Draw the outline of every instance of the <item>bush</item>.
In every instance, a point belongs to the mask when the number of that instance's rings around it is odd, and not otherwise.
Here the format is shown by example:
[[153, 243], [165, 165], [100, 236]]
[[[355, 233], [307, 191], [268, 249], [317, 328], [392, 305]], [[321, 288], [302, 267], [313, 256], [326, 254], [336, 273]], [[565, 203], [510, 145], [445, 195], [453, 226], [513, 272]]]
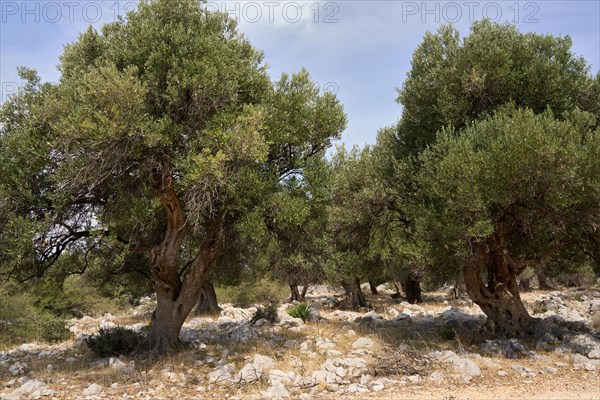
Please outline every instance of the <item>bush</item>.
[[438, 333], [442, 339], [448, 341], [452, 340], [456, 338], [456, 329], [458, 325], [448, 323], [444, 325], [444, 327], [440, 329]]
[[80, 318], [86, 315], [101, 315], [108, 312], [115, 313], [122, 309], [127, 303], [126, 299], [113, 296], [107, 296], [102, 294], [100, 290], [84, 276], [74, 275], [66, 278], [63, 282], [59, 283], [49, 279], [34, 287], [34, 292], [38, 297], [36, 304], [37, 308], [50, 312], [55, 315], [69, 318], [73, 317]]
[[258, 307], [256, 311], [251, 320], [251, 323], [256, 323], [259, 319], [264, 319], [272, 323], [276, 323], [279, 319], [277, 311], [277, 307], [275, 303], [271, 303], [265, 307]]
[[308, 318], [310, 310], [310, 308], [304, 303], [299, 303], [294, 305], [288, 309], [288, 314], [293, 317], [302, 319], [305, 323]]
[[260, 279], [262, 280], [244, 282], [238, 286], [216, 287], [216, 293], [220, 303], [231, 303], [241, 307], [247, 307], [257, 303], [264, 303], [265, 301], [269, 303], [278, 303], [288, 295], [289, 288], [288, 288], [277, 282], [267, 279]]
[[98, 334], [91, 336], [86, 339], [86, 342], [91, 351], [100, 357], [118, 356], [131, 354], [137, 347], [143, 338], [143, 334], [124, 327], [115, 327], [106, 329], [101, 328]]
[[47, 342], [58, 342], [67, 340], [71, 338], [72, 334], [65, 326], [65, 321], [58, 319], [50, 319], [52, 320], [45, 321], [41, 328], [41, 332], [40, 333], [41, 339]]

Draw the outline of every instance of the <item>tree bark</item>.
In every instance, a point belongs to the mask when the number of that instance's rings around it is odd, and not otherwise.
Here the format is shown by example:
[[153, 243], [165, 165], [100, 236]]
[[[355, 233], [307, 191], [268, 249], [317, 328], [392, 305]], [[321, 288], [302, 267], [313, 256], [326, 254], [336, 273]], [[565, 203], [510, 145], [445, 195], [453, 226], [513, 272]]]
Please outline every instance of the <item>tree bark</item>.
[[372, 296], [373, 295], [377, 295], [378, 293], [377, 288], [375, 283], [371, 277], [368, 277], [368, 281], [370, 288]]
[[306, 296], [309, 285], [308, 284], [304, 284], [302, 289], [301, 294], [302, 299], [306, 299]]
[[357, 277], [352, 281], [342, 281], [342, 286], [345, 291], [344, 298], [341, 303], [341, 308], [348, 309], [358, 309], [362, 307], [368, 307], [365, 297], [361, 290], [360, 286], [360, 282]]
[[530, 283], [531, 279], [529, 278], [521, 278], [519, 281], [519, 289], [521, 292], [530, 291], [531, 289], [531, 287]]
[[389, 296], [393, 299], [401, 299], [402, 297], [401, 293], [400, 288], [397, 281], [395, 281], [394, 279], [393, 284], [396, 290], [396, 292]]
[[[478, 304], [487, 317], [487, 324], [491, 329], [492, 333], [504, 337], [514, 337], [530, 335], [534, 333], [536, 320], [529, 315], [520, 298], [517, 280], [517, 272], [510, 264], [506, 258], [502, 247], [493, 242], [490, 246], [482, 245], [477, 251], [475, 258], [463, 266], [466, 290], [473, 302]], [[484, 284], [481, 278], [482, 271], [486, 271], [488, 275], [488, 285]]]
[[552, 288], [549, 284], [546, 277], [546, 268], [545, 264], [540, 264], [542, 265], [539, 265], [534, 268], [540, 290], [551, 290]]
[[403, 280], [402, 285], [408, 302], [412, 304], [421, 303], [422, 299], [420, 283], [420, 278], [412, 274], [410, 274], [407, 278]]
[[219, 306], [215, 290], [213, 285], [210, 280], [206, 280], [202, 286], [199, 297], [197, 305], [195, 310], [195, 314], [209, 314], [214, 315], [219, 314], [222, 310]]
[[304, 301], [304, 297], [299, 292], [297, 283], [291, 283], [289, 285], [291, 292], [290, 302], [296, 301], [300, 302]]
[[198, 252], [182, 282], [178, 271], [179, 259], [182, 245], [186, 232], [186, 217], [174, 187], [172, 177], [168, 174], [161, 174], [157, 173], [153, 179], [154, 190], [162, 205], [167, 215], [167, 228], [161, 243], [150, 250], [149, 258], [151, 267], [151, 277], [157, 296], [157, 306], [153, 314], [151, 327], [147, 336], [138, 348], [138, 352], [146, 354], [151, 357], [158, 357], [176, 352], [182, 348], [182, 344], [179, 339], [179, 333], [182, 325], [198, 300], [201, 289], [224, 245], [224, 238], [222, 232], [222, 213], [216, 213], [205, 222], [205, 233]]

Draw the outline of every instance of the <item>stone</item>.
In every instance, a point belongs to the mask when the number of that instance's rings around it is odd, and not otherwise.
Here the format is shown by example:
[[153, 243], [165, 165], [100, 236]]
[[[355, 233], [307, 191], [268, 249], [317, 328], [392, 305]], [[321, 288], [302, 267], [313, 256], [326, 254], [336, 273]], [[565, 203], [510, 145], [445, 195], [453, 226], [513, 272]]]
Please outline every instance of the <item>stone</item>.
[[406, 379], [412, 383], [417, 383], [421, 381], [422, 380], [421, 376], [417, 375], [411, 375], [406, 377]]
[[266, 371], [266, 370], [274, 368], [275, 364], [275, 360], [267, 356], [256, 354], [254, 357], [252, 364], [258, 369], [262, 371]]
[[347, 371], [339, 364], [337, 358], [336, 360], [330, 359], [328, 359], [322, 364], [321, 369], [333, 373], [337, 376], [342, 378], [346, 377], [347, 373]]
[[238, 343], [247, 343], [257, 338], [257, 334], [256, 330], [252, 327], [245, 325], [240, 325], [231, 329], [227, 332], [227, 336], [230, 341]]
[[235, 365], [230, 363], [220, 366], [214, 370], [208, 373], [208, 377], [209, 383], [219, 383], [228, 381], [232, 378], [236, 371]]
[[441, 382], [445, 380], [445, 378], [443, 374], [439, 372], [435, 371], [437, 372], [433, 372], [429, 377], [429, 381], [430, 380], [434, 382]]
[[317, 349], [322, 350], [334, 349], [336, 347], [335, 343], [333, 343], [329, 341], [325, 341], [317, 340], [317, 344], [316, 342]]
[[556, 368], [549, 366], [543, 366], [542, 369], [545, 372], [552, 373], [556, 373], [558, 371], [557, 368]]
[[280, 381], [284, 384], [289, 384], [293, 383], [296, 379], [296, 374], [293, 372], [286, 372], [281, 370], [273, 369], [271, 370], [270, 370], [268, 375], [268, 379], [271, 384], [276, 380]]
[[501, 355], [507, 358], [513, 359], [518, 358], [519, 354], [525, 351], [526, 347], [520, 342], [516, 339], [502, 339], [500, 340], [488, 340], [481, 346], [484, 352], [489, 353], [496, 355]]
[[358, 338], [352, 345], [352, 349], [368, 349], [372, 350], [374, 346], [374, 342], [370, 339], [369, 338], [361, 337], [362, 338]]
[[382, 316], [373, 311], [369, 311], [360, 317], [355, 320], [356, 323], [363, 324], [382, 324], [386, 322], [387, 320]]
[[219, 317], [216, 323], [219, 328], [225, 328], [230, 326], [237, 325], [238, 322], [234, 319], [230, 317], [226, 316], [222, 316], [220, 317]]
[[401, 313], [392, 320], [392, 321], [396, 323], [409, 322], [411, 321], [411, 316], [407, 314], [403, 313]]
[[[299, 341], [294, 339], [288, 339], [283, 343], [283, 347], [286, 348], [294, 348], [298, 347], [299, 343]], [[274, 345], [273, 345], [274, 347], [276, 346]]]
[[262, 371], [258, 370], [253, 364], [247, 362], [238, 374], [238, 380], [248, 383], [253, 382], [259, 380], [262, 376]]
[[299, 349], [302, 352], [309, 352], [313, 344], [312, 340], [305, 340], [300, 344]]
[[589, 312], [589, 313], [593, 315], [600, 314], [600, 299], [593, 299], [590, 301]]
[[265, 398], [272, 399], [276, 399], [289, 398], [290, 394], [286, 388], [279, 380], [273, 382], [271, 386], [264, 392], [262, 394]]
[[529, 368], [522, 366], [524, 365], [517, 364], [513, 364], [511, 367], [511, 369], [522, 374], [532, 373], [533, 371]]
[[83, 396], [95, 396], [101, 394], [103, 390], [102, 386], [94, 383], [93, 383], [83, 390]]
[[9, 366], [8, 370], [13, 376], [25, 374], [27, 370], [27, 364], [19, 362], [17, 362]]
[[35, 379], [33, 380], [29, 380], [23, 383], [20, 387], [8, 394], [1, 398], [5, 400], [20, 400], [24, 398], [28, 398], [37, 399], [44, 396], [52, 396], [56, 393], [47, 387], [44, 382]]
[[462, 373], [472, 376], [481, 376], [481, 370], [479, 366], [474, 362], [466, 358], [462, 358], [452, 351], [448, 351], [430, 352], [429, 355], [438, 359], [452, 364], [458, 370]]
[[326, 389], [330, 392], [334, 392], [334, 393], [340, 390], [340, 386], [337, 384], [328, 384], [326, 387]]
[[322, 318], [320, 314], [316, 309], [310, 308], [307, 316], [307, 320], [313, 322], [321, 320]]
[[475, 363], [472, 361], [468, 359], [463, 358], [454, 363], [453, 361], [453, 363], [457, 369], [466, 374], [472, 376], [480, 376], [481, 374], [481, 370], [479, 366]]
[[326, 384], [341, 383], [343, 379], [339, 376], [332, 372], [324, 370], [317, 370], [312, 373], [311, 377], [311, 381], [315, 384]]
[[499, 370], [498, 373], [499, 376], [504, 377], [508, 375], [508, 373], [507, 372], [503, 370]]
[[324, 298], [326, 299], [321, 299], [314, 302], [311, 306], [311, 308], [317, 309], [324, 308], [334, 308], [338, 306], [340, 302], [341, 301], [336, 298], [331, 296], [329, 297]]
[[377, 381], [372, 381], [370, 384], [370, 389], [375, 392], [378, 392], [384, 390], [385, 386], [385, 384], [380, 380], [375, 380]]
[[586, 334], [579, 334], [575, 335], [571, 335], [565, 336], [564, 341], [564, 346], [570, 349], [574, 352], [587, 356], [589, 358], [600, 358], [600, 341], [596, 339], [590, 335]]
[[232, 307], [227, 307], [222, 310], [220, 314], [219, 320], [223, 319], [223, 321], [228, 321], [224, 318], [228, 318], [235, 323], [244, 322], [244, 323], [249, 322], [257, 310], [254, 306], [246, 309], [242, 308]]
[[124, 362], [120, 359], [115, 357], [111, 357], [109, 360], [109, 367], [118, 371], [124, 374], [130, 374], [134, 369], [135, 365], [135, 361], [131, 361], [127, 363]]
[[356, 357], [347, 357], [349, 358], [338, 359], [336, 360], [336, 364], [344, 366], [348, 368], [365, 368], [369, 365], [365, 359]]

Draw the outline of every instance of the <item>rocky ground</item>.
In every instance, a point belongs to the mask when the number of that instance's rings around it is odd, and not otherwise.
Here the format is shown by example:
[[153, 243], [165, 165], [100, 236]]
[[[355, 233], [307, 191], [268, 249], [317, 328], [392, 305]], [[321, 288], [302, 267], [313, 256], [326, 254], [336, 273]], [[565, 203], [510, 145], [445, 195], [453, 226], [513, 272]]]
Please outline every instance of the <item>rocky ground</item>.
[[171, 358], [153, 362], [137, 359], [116, 358], [98, 359], [87, 348], [84, 338], [102, 327], [122, 325], [141, 330], [147, 323], [154, 306], [152, 298], [142, 299], [139, 306], [124, 315], [95, 318], [87, 317], [69, 321], [69, 327], [78, 339], [54, 345], [28, 343], [0, 353], [0, 399], [275, 399], [279, 398], [324, 399], [600, 399], [600, 291], [590, 289], [524, 293], [523, 297], [531, 314], [575, 329], [563, 335], [547, 335], [535, 341], [493, 340], [484, 336], [480, 327], [484, 317], [479, 308], [467, 300], [449, 300], [444, 292], [426, 295], [421, 306], [390, 299], [389, 292], [380, 286], [380, 295], [368, 297], [374, 309], [361, 312], [335, 310], [340, 292], [319, 285], [309, 291], [308, 302], [313, 309], [306, 323], [287, 314], [288, 303], [278, 308], [279, 322], [272, 324], [265, 320], [250, 322], [257, 308], [244, 309], [225, 304], [220, 316], [191, 316], [184, 327], [180, 338], [189, 344], [189, 349]]

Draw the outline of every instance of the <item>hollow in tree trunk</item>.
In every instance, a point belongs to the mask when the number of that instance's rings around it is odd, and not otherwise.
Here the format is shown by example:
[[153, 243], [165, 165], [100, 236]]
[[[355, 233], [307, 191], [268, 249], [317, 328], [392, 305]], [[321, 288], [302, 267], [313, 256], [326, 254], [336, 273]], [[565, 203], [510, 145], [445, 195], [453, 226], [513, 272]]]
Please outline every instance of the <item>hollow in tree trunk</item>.
[[289, 286], [291, 291], [290, 302], [296, 301], [300, 302], [304, 301], [304, 296], [299, 292], [297, 283], [291, 283]]
[[372, 296], [373, 295], [377, 295], [378, 293], [378, 291], [375, 283], [371, 277], [368, 277], [368, 281]]
[[196, 314], [208, 314], [215, 315], [220, 313], [222, 309], [219, 307], [217, 298], [215, 290], [213, 285], [210, 280], [206, 280], [202, 286], [197, 304], [195, 311]]
[[402, 285], [408, 302], [412, 304], [421, 303], [422, 301], [420, 282], [420, 278], [414, 274], [411, 273], [407, 278], [403, 280]]
[[341, 303], [341, 308], [350, 309], [358, 309], [362, 307], [368, 307], [368, 304], [364, 295], [362, 292], [358, 278], [356, 278], [352, 281], [342, 281], [342, 286], [345, 291], [344, 297]]

